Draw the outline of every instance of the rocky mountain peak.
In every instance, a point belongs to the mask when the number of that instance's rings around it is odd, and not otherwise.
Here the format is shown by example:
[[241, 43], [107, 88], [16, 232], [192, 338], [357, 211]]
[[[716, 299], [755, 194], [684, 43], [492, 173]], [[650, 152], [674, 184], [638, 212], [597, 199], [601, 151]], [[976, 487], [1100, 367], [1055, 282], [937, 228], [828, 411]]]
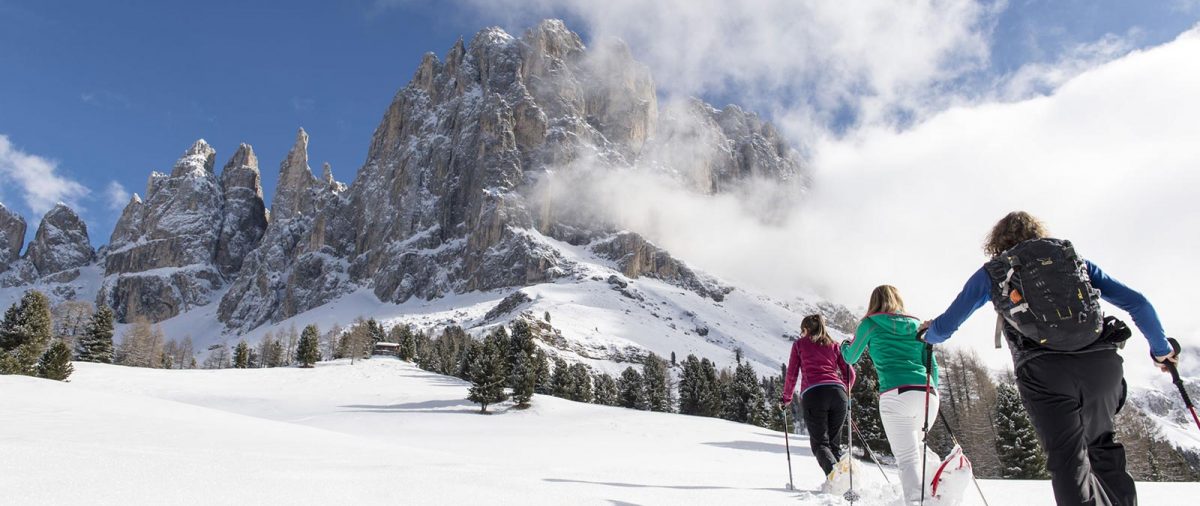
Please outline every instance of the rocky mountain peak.
[[271, 208], [271, 215], [273, 220], [285, 220], [301, 214], [314, 212], [314, 197], [311, 193], [320, 186], [319, 181], [314, 177], [308, 163], [308, 148], [309, 136], [302, 127], [298, 132], [295, 143], [280, 166], [279, 178], [276, 191]]
[[75, 211], [63, 203], [59, 203], [44, 216], [26, 253], [27, 257], [36, 269], [40, 276], [45, 276], [82, 267], [92, 262], [95, 256], [95, 252], [91, 245], [86, 225]]
[[257, 157], [249, 144], [242, 143], [221, 172], [221, 187], [223, 198], [221, 226], [214, 261], [225, 279], [231, 278], [241, 269], [245, 256], [257, 246], [268, 224]]
[[0, 272], [6, 271], [11, 263], [19, 259], [24, 243], [27, 225], [23, 217], [9, 209], [0, 202]]
[[216, 152], [204, 139], [199, 139], [190, 147], [176, 163], [170, 176], [175, 177], [191, 173], [203, 175], [212, 175], [214, 171], [215, 156]]
[[324, 162], [322, 169], [322, 179], [329, 185], [335, 184], [335, 180], [333, 176], [331, 166], [328, 162]]

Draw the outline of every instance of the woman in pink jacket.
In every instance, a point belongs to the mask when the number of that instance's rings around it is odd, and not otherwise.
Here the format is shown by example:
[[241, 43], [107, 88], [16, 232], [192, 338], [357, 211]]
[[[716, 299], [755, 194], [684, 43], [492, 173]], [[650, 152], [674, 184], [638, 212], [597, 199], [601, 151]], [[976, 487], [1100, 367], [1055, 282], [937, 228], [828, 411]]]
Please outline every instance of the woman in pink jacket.
[[848, 393], [855, 380], [855, 371], [843, 358], [838, 345], [827, 332], [823, 315], [812, 315], [804, 318], [801, 324], [802, 336], [793, 343], [785, 381], [784, 393], [780, 401], [785, 407], [791, 401], [798, 373], [801, 373], [801, 396], [803, 413], [810, 437], [812, 451], [827, 476], [841, 457], [840, 441], [841, 433], [847, 415]]

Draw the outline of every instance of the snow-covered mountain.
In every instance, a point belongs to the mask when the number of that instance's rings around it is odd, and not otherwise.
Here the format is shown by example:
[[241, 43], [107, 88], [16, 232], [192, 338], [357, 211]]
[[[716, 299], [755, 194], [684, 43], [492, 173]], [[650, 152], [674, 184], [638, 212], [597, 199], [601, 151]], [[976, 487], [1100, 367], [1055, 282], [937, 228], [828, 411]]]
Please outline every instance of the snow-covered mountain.
[[[78, 299], [111, 305], [122, 323], [142, 317], [161, 324], [168, 338], [191, 337], [200, 353], [211, 344], [257, 341], [265, 332], [314, 323], [325, 329], [363, 317], [430, 328], [457, 324], [477, 333], [519, 317], [538, 322], [543, 346], [556, 355], [613, 372], [651, 353], [682, 358], [691, 353], [728, 365], [737, 347], [764, 373], [776, 372], [802, 316], [814, 312], [837, 313], [840, 309], [801, 289], [789, 301], [772, 298], [709, 276], [638, 235], [598, 207], [618, 206], [622, 184], [637, 185], [642, 179], [630, 178], [605, 195], [617, 202], [598, 202], [583, 190], [592, 179], [617, 174], [651, 174], [699, 194], [730, 193], [765, 180], [785, 198], [797, 198], [810, 178], [800, 159], [767, 122], [733, 105], [719, 110], [699, 100], [660, 104], [650, 72], [618, 41], [588, 47], [559, 21], [544, 21], [518, 37], [492, 27], [454, 45], [443, 58], [427, 53], [408, 84], [394, 96], [371, 140], [365, 162], [349, 185], [335, 180], [327, 164], [319, 177], [309, 168], [309, 137], [302, 129], [279, 165], [279, 182], [269, 204], [262, 191], [258, 156], [250, 145], [242, 143], [218, 173], [216, 150], [201, 139], [187, 149], [168, 173], [150, 173], [144, 194], [132, 196], [105, 246], [93, 252], [85, 223], [68, 206], [58, 205], [43, 217], [33, 241], [25, 246], [26, 220], [0, 205], [0, 310], [33, 287], [59, 301]], [[1185, 430], [1177, 396], [1165, 385], [1134, 385], [1132, 402], [1152, 414], [1180, 446], [1200, 449], [1200, 441]]]
[[442, 59], [427, 53], [410, 82], [396, 94], [375, 133], [363, 165], [350, 185], [335, 181], [328, 166], [318, 178], [308, 165], [308, 135], [302, 129], [279, 167], [279, 181], [268, 210], [261, 188], [257, 154], [243, 143], [218, 174], [215, 149], [201, 139], [185, 151], [169, 173], [151, 172], [144, 195], [133, 195], [104, 248], [93, 254], [81, 221], [63, 205], [46, 216], [36, 239], [18, 259], [25, 221], [4, 209], [0, 214], [0, 303], [9, 303], [28, 287], [50, 292], [56, 300], [85, 299], [113, 307], [120, 323], [142, 318], [161, 323], [169, 336], [191, 336], [200, 348], [222, 341], [256, 337], [279, 325], [346, 324], [358, 316], [435, 325], [456, 324], [479, 329], [518, 317], [555, 318], [544, 327], [554, 348], [571, 359], [626, 362], [652, 351], [662, 355], [696, 353], [726, 362], [739, 346], [766, 371], [773, 370], [802, 312], [814, 310], [815, 297], [780, 302], [732, 286], [696, 270], [638, 234], [627, 231], [583, 191], [590, 180], [623, 173], [651, 175], [700, 194], [735, 192], [761, 180], [780, 188], [783, 198], [797, 198], [809, 179], [799, 157], [765, 121], [732, 105], [719, 110], [697, 99], [660, 106], [650, 71], [616, 40], [589, 47], [560, 21], [548, 20], [515, 37], [498, 28], [482, 29], [469, 43], [459, 40]]

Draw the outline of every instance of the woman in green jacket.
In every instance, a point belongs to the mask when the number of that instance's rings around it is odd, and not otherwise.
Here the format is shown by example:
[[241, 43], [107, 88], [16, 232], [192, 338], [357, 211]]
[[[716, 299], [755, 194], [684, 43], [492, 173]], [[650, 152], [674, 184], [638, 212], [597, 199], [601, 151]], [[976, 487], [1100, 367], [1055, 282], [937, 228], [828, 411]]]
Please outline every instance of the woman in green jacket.
[[922, 495], [921, 468], [922, 434], [926, 417], [926, 403], [928, 398], [928, 416], [931, 421], [937, 416], [939, 404], [937, 395], [938, 373], [936, 361], [932, 362], [931, 387], [926, 388], [926, 369], [924, 363], [924, 344], [916, 338], [921, 320], [905, 314], [903, 301], [895, 287], [885, 285], [875, 288], [871, 295], [868, 314], [863, 318], [856, 331], [854, 339], [842, 345], [841, 350], [846, 362], [855, 364], [865, 351], [870, 354], [878, 373], [880, 394], [879, 406], [881, 419], [893, 454], [896, 458], [906, 500], [919, 501]]

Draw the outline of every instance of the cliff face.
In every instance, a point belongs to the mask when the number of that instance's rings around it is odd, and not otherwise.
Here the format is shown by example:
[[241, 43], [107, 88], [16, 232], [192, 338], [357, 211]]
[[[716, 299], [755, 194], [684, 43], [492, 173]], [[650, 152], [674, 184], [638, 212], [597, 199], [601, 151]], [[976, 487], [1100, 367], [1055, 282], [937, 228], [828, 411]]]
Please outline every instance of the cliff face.
[[0, 204], [0, 273], [7, 271], [12, 263], [18, 260], [23, 247], [27, 226], [24, 218]]

